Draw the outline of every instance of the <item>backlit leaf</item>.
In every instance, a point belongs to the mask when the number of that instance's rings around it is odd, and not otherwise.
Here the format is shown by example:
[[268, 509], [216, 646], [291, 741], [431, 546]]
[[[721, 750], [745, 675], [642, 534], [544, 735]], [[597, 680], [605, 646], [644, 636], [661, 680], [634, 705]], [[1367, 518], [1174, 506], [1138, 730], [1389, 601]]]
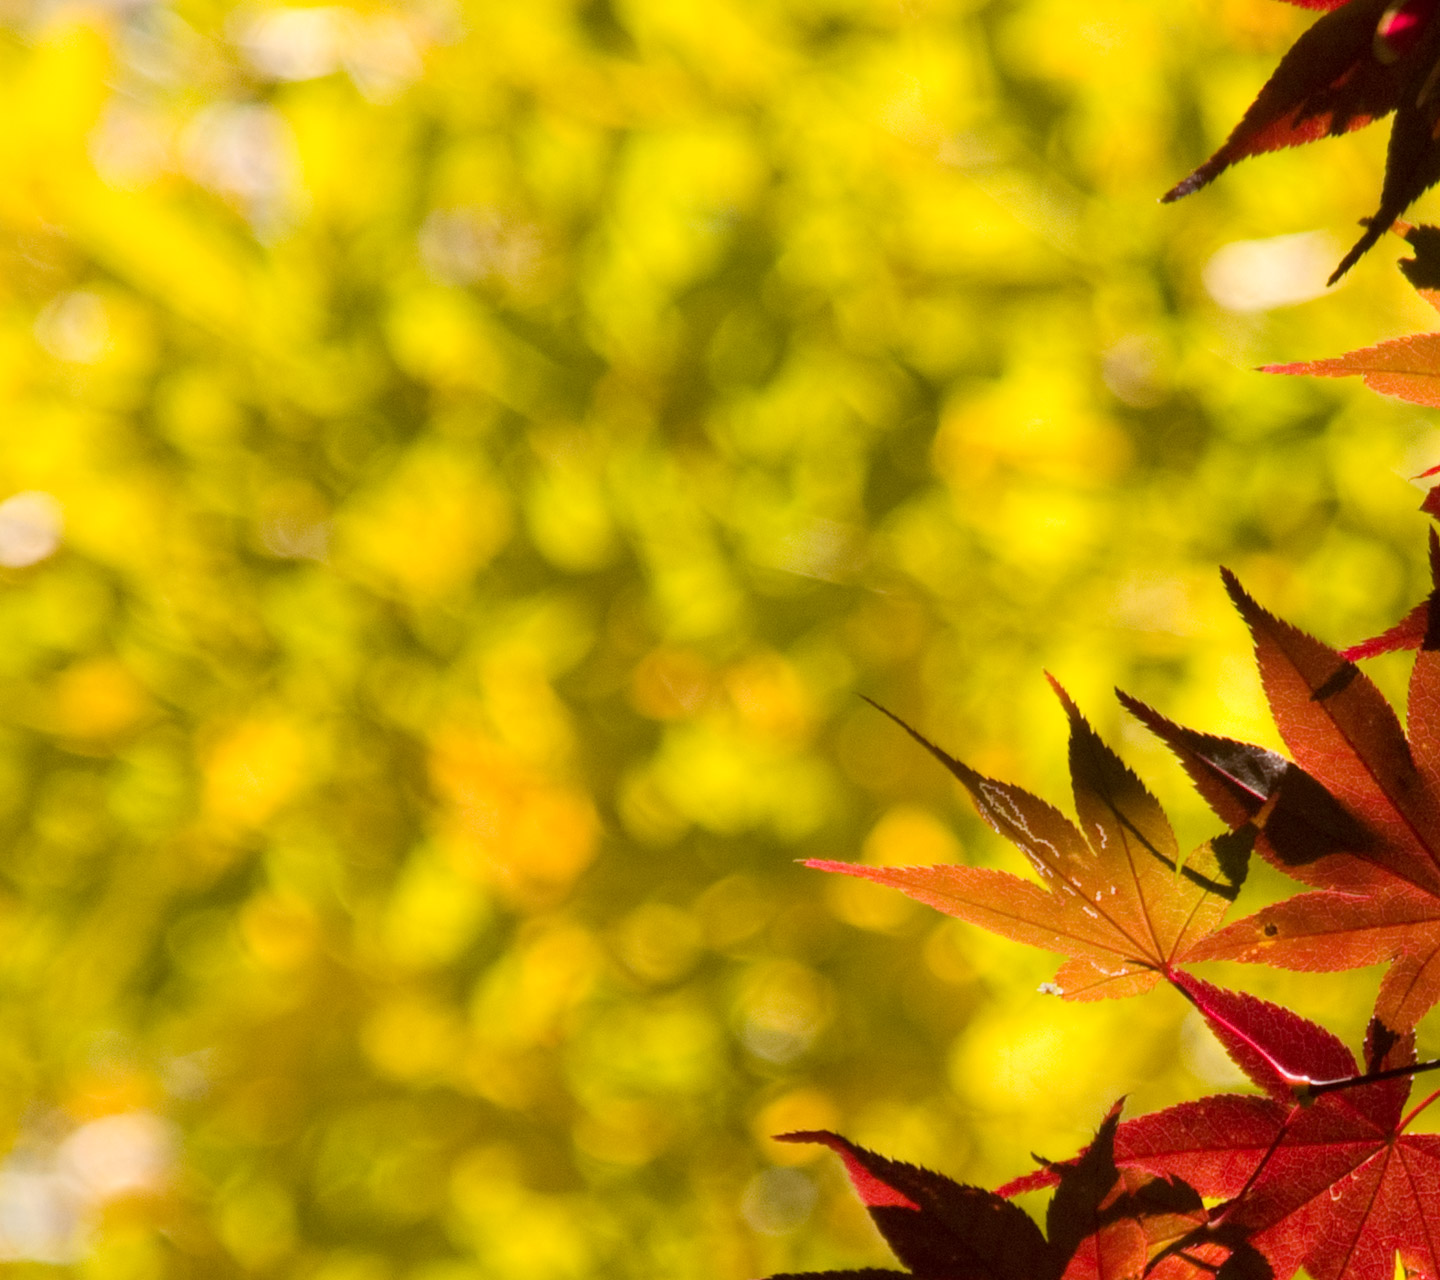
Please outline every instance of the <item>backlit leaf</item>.
[[[1286, 794], [1287, 769], [1252, 768], [1240, 785], [1215, 762], [1229, 757], [1249, 764], [1257, 758], [1242, 748], [1221, 753], [1209, 742], [1160, 724], [1161, 735], [1179, 750], [1208, 800], [1228, 821], [1257, 805], [1289, 824], [1274, 841], [1268, 841], [1269, 822], [1257, 817], [1275, 861], [1318, 890], [1270, 906], [1196, 945], [1191, 957], [1240, 959], [1300, 970], [1333, 970], [1396, 960], [1383, 982], [1375, 1012], [1389, 1026], [1408, 1029], [1440, 998], [1440, 653], [1423, 647], [1412, 671], [1407, 738], [1388, 703], [1364, 674], [1341, 654], [1262, 610], [1227, 574], [1227, 586], [1253, 634], [1264, 687], [1281, 733], [1310, 782]], [[1305, 827], [1341, 835], [1341, 847], [1328, 839], [1311, 847], [1324, 855], [1305, 857]], [[1336, 821], [1337, 804], [1347, 820]]]
[[[1432, 332], [1398, 338], [1332, 358], [1266, 365], [1261, 370], [1267, 373], [1331, 377], [1360, 376], [1373, 391], [1430, 407], [1440, 407], [1440, 333]], [[1422, 298], [1440, 311], [1440, 232], [1436, 228], [1395, 222], [1392, 228], [1417, 250], [1414, 258], [1402, 260], [1400, 267]], [[1346, 653], [1352, 657], [1370, 656], [1384, 648]], [[1377, 237], [1391, 221], [1370, 224]]]
[[[1302, 1265], [1314, 1280], [1393, 1280], [1397, 1254], [1411, 1276], [1436, 1276], [1440, 1253], [1440, 1136], [1405, 1132], [1423, 1107], [1403, 1113], [1412, 1083], [1408, 1075], [1358, 1082], [1356, 1061], [1330, 1033], [1281, 1007], [1191, 980], [1185, 988], [1217, 1035], [1268, 1096], [1221, 1095], [1173, 1107], [1123, 1123], [1114, 1138], [1118, 1165], [1181, 1178], [1204, 1196], [1223, 1199], [1194, 1238], [1237, 1237], [1263, 1254], [1276, 1276], [1290, 1276]], [[1415, 1063], [1413, 1034], [1395, 1036], [1376, 1020], [1367, 1035], [1365, 1072], [1401, 1070]], [[999, 1189], [1008, 1196], [1055, 1183], [1059, 1167], [1053, 1166]], [[1314, 1084], [1357, 1081], [1348, 1087], [1317, 1091]]]
[[960, 866], [880, 867], [822, 861], [807, 864], [893, 887], [944, 912], [1007, 937], [1069, 956], [1057, 977], [1062, 995], [1079, 1000], [1129, 995], [1148, 989], [1215, 930], [1243, 880], [1248, 849], [1244, 836], [1222, 837], [1181, 861], [1171, 828], [1154, 797], [1094, 732], [1058, 684], [1054, 684], [1070, 723], [1070, 763], [1076, 806], [1084, 834], [1053, 807], [1020, 788], [983, 777], [896, 719], [967, 788], [983, 818], [1020, 848], [1042, 879], [1040, 886], [1003, 871]]
[[[854, 1189], [897, 1258], [909, 1268], [907, 1274], [927, 1280], [1116, 1280], [1146, 1273], [1152, 1261], [1164, 1269], [1150, 1272], [1167, 1280], [1183, 1280], [1208, 1274], [1232, 1252], [1228, 1247], [1204, 1241], [1191, 1253], [1171, 1248], [1204, 1228], [1209, 1216], [1198, 1194], [1180, 1179], [1117, 1168], [1113, 1151], [1121, 1107], [1114, 1105], [1093, 1140], [1075, 1159], [1046, 1168], [1047, 1184], [1057, 1187], [1046, 1214], [1046, 1234], [1021, 1210], [1000, 1194], [966, 1185], [921, 1168], [882, 1157], [827, 1131], [809, 1131], [780, 1135], [780, 1141], [821, 1143], [840, 1154]], [[849, 1280], [902, 1273], [868, 1270], [803, 1274], [817, 1280]], [[770, 1280], [802, 1280], [791, 1273]]]
[[1440, 145], [1434, 137], [1440, 111], [1435, 72], [1440, 48], [1440, 23], [1436, 23], [1437, 0], [1349, 0], [1340, 5], [1312, 5], [1329, 10], [1299, 37], [1222, 147], [1206, 162], [1164, 196], [1168, 202], [1194, 192], [1241, 158], [1349, 132], [1395, 111], [1379, 207], [1357, 244], [1347, 253], [1330, 279], [1332, 284], [1346, 272], [1418, 195], [1440, 179]]

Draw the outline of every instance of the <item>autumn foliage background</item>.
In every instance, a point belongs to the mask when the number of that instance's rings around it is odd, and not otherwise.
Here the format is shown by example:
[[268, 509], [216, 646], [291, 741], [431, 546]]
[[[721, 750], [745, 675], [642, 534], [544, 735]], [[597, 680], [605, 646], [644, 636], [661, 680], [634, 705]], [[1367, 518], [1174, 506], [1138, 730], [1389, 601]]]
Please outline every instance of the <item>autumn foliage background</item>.
[[[1415, 473], [1440, 461], [1432, 417], [1347, 384], [1260, 376], [1256, 364], [1326, 356], [1434, 325], [1382, 243], [1331, 297], [1318, 294], [1381, 180], [1384, 129], [1265, 158], [1173, 208], [1156, 198], [1213, 150], [1310, 15], [1271, 0], [656, 1], [292, 8], [143, 3], [7, 5], [0, 51], [0, 499], [0, 611], [0, 1258], [12, 1274], [415, 1280], [749, 1277], [774, 1271], [884, 1265], [884, 1249], [832, 1162], [768, 1135], [817, 1128], [985, 1186], [1082, 1147], [1120, 1093], [1137, 1113], [1236, 1083], [1232, 1068], [1175, 994], [1077, 1008], [1038, 994], [1052, 961], [796, 858], [1020, 865], [920, 750], [857, 695], [873, 696], [978, 769], [1064, 801], [1065, 721], [1041, 673], [1052, 671], [1168, 807], [1187, 849], [1217, 829], [1163, 748], [1118, 710], [1115, 683], [1185, 724], [1278, 746], [1218, 564], [1228, 564], [1268, 608], [1337, 645], [1374, 635], [1429, 590]], [[1207, 974], [1288, 1004], [1358, 1044], [1377, 974], [1313, 978], [1213, 966]], [[1407, 664], [1396, 654], [1366, 667], [1398, 700]], [[1243, 910], [1286, 892], [1257, 862]]]

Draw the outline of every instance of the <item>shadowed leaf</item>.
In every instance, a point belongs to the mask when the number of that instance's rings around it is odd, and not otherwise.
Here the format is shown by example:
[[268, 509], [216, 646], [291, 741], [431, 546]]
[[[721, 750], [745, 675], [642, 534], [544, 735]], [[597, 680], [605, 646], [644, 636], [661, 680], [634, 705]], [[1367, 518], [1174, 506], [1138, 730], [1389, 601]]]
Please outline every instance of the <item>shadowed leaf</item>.
[[[1428, 601], [1425, 636], [1411, 676], [1407, 735], [1375, 686], [1345, 656], [1262, 610], [1228, 574], [1226, 583], [1252, 633], [1265, 690], [1281, 734], [1303, 768], [1278, 766], [1270, 754], [1181, 730], [1138, 703], [1131, 707], [1177, 751], [1200, 790], [1228, 822], [1247, 814], [1262, 831], [1261, 851], [1316, 890], [1267, 907], [1196, 944], [1189, 959], [1235, 959], [1306, 971], [1329, 971], [1391, 961], [1375, 1011], [1390, 1026], [1406, 1030], [1440, 999], [1440, 654], [1428, 647], [1437, 605]], [[1307, 840], [1318, 856], [1304, 859]]]
[[944, 1277], [948, 1280], [1022, 1280], [1058, 1274], [1042, 1232], [1024, 1212], [993, 1192], [961, 1184], [920, 1167], [884, 1158], [827, 1131], [810, 1131], [780, 1135], [780, 1141], [821, 1143], [840, 1154], [856, 1192], [895, 1255], [914, 1275]]
[[[927, 1170], [882, 1157], [827, 1131], [782, 1134], [781, 1141], [821, 1143], [840, 1154], [855, 1189], [887, 1243], [909, 1272], [870, 1270], [802, 1274], [827, 1280], [907, 1274], [926, 1280], [1096, 1280], [1152, 1274], [1160, 1280], [1192, 1280], [1213, 1275], [1235, 1251], [1220, 1241], [1197, 1241], [1194, 1250], [1179, 1247], [1205, 1228], [1209, 1216], [1198, 1193], [1181, 1179], [1116, 1167], [1115, 1144], [1121, 1104], [1117, 1102], [1103, 1121], [1094, 1140], [1073, 1160], [1046, 1167], [1046, 1184], [1057, 1187], [1046, 1214], [1046, 1234], [1003, 1195], [958, 1183]], [[1234, 1273], [1239, 1280], [1268, 1280], [1266, 1273], [1252, 1269]], [[771, 1280], [802, 1280], [794, 1273]]]
[[1437, 0], [1349, 0], [1341, 4], [1305, 4], [1326, 11], [1292, 46], [1224, 144], [1209, 159], [1162, 198], [1172, 201], [1200, 189], [1239, 159], [1342, 134], [1395, 112], [1379, 206], [1354, 247], [1347, 253], [1331, 277], [1332, 285], [1367, 251], [1414, 199], [1440, 178], [1440, 145], [1434, 136], [1440, 104], [1433, 72], [1440, 47], [1440, 22], [1436, 22]]
[[[1195, 1234], [1195, 1241], [1225, 1235], [1262, 1253], [1276, 1276], [1292, 1276], [1302, 1265], [1315, 1280], [1393, 1280], [1397, 1255], [1414, 1276], [1435, 1276], [1440, 1254], [1440, 1135], [1406, 1133], [1416, 1113], [1403, 1114], [1412, 1081], [1405, 1075], [1315, 1094], [1307, 1089], [1313, 1083], [1356, 1079], [1355, 1059], [1327, 1031], [1277, 1006], [1191, 980], [1189, 993], [1217, 1035], [1268, 1096], [1221, 1095], [1177, 1106], [1121, 1124], [1113, 1146], [1118, 1166], [1180, 1177], [1202, 1195], [1227, 1200]], [[1413, 1034], [1396, 1035], [1374, 1021], [1367, 1036], [1366, 1073], [1401, 1068], [1415, 1063]], [[1054, 1185], [1059, 1171], [1053, 1166], [1000, 1188], [1003, 1195]]]

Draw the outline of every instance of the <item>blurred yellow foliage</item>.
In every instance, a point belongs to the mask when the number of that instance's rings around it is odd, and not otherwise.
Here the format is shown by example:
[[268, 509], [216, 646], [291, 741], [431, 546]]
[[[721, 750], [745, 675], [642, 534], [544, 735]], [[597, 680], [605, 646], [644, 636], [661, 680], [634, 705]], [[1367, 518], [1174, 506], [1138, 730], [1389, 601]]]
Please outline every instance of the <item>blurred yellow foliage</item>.
[[[855, 879], [823, 881], [801, 859], [1022, 864], [971, 819], [940, 767], [856, 695], [873, 697], [976, 766], [1064, 800], [1064, 725], [1040, 674], [1052, 669], [1197, 837], [1213, 827], [1171, 763], [1108, 702], [1117, 683], [1197, 728], [1267, 738], [1257, 681], [1213, 570], [1226, 561], [1265, 602], [1337, 642], [1378, 631], [1426, 588], [1421, 522], [1403, 479], [1436, 461], [1429, 424], [1343, 385], [1260, 379], [1254, 364], [1340, 352], [1428, 321], [1377, 250], [1332, 303], [1307, 279], [1242, 308], [1206, 266], [1225, 245], [1314, 229], [1348, 243], [1355, 191], [1377, 187], [1381, 149], [1365, 135], [1256, 162], [1178, 207], [1154, 201], [1216, 143], [1308, 15], [1266, 0], [768, 0], [315, 5], [61, 2], [0, 12], [0, 387], [8, 428], [0, 461], [0, 817], [8, 835], [0, 871], [0, 1266], [120, 1280], [270, 1276], [309, 1280], [584, 1280], [603, 1275], [710, 1280], [876, 1264], [883, 1254], [831, 1163], [767, 1135], [822, 1126], [973, 1182], [1023, 1173], [1031, 1150], [1072, 1150], [1120, 1092], [1151, 1106], [1213, 1086], [1213, 1053], [1163, 993], [1112, 1015], [1036, 995], [1054, 966]], [[1266, 990], [1334, 1022], [1313, 990]]]
[[454, 735], [441, 739], [432, 758], [431, 774], [446, 808], [440, 812], [437, 839], [458, 869], [521, 900], [562, 891], [595, 855], [599, 824], [588, 796], [550, 778], [489, 739]]
[[150, 704], [146, 692], [128, 669], [113, 658], [97, 657], [76, 662], [57, 676], [52, 687], [45, 727], [58, 736], [80, 739], [109, 739], [131, 728], [146, 714]]
[[223, 732], [209, 752], [205, 764], [204, 808], [208, 816], [222, 829], [232, 826], [257, 826], [267, 821], [303, 785], [313, 741], [288, 721], [279, 719], [252, 719]]
[[337, 561], [341, 569], [353, 563], [356, 573], [374, 575], [382, 585], [398, 591], [404, 597], [424, 601], [443, 597], [472, 581], [477, 571], [490, 561], [508, 536], [511, 518], [507, 501], [495, 485], [474, 471], [472, 462], [460, 451], [447, 450], [407, 455], [372, 491], [356, 494], [336, 523]]

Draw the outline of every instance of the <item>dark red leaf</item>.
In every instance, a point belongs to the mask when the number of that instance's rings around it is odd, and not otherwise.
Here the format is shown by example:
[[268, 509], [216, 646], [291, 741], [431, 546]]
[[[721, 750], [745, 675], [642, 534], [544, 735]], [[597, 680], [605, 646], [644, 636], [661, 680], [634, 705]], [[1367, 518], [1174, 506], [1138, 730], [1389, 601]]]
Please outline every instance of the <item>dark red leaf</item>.
[[879, 1156], [832, 1133], [815, 1131], [780, 1135], [780, 1141], [822, 1143], [841, 1155], [856, 1191], [898, 1259], [915, 1275], [942, 1277], [946, 1280], [1030, 1280], [1059, 1274], [1051, 1250], [1040, 1230], [1025, 1212], [992, 1192], [966, 1185], [921, 1168]]
[[[1415, 252], [1413, 257], [1399, 260], [1398, 265], [1402, 273], [1425, 301], [1440, 311], [1440, 228], [1424, 225], [1415, 225], [1397, 220], [1389, 228], [1408, 242]], [[1435, 473], [1433, 469], [1416, 478]]]
[[1117, 690], [1119, 701], [1171, 748], [1201, 794], [1225, 823], [1240, 831], [1249, 824], [1256, 833], [1256, 846], [1268, 860], [1306, 882], [1333, 883], [1332, 876], [1343, 873], [1343, 862], [1309, 868], [1331, 854], [1363, 851], [1371, 838], [1364, 825], [1347, 812], [1317, 781], [1280, 755], [1265, 748], [1184, 728], [1126, 693]]
[[1415, 20], [1400, 32], [1399, 42], [1387, 40], [1377, 28], [1375, 50], [1389, 47], [1393, 52], [1398, 94], [1392, 104], [1397, 110], [1390, 138], [1379, 207], [1369, 219], [1364, 233], [1342, 260], [1329, 280], [1332, 285], [1384, 234], [1409, 205], [1440, 178], [1440, 145], [1435, 134], [1440, 123], [1440, 95], [1436, 72], [1440, 52], [1440, 22], [1434, 21], [1438, 0], [1408, 0], [1390, 8]]
[[1379, 690], [1356, 666], [1334, 650], [1263, 610], [1226, 571], [1225, 584], [1251, 631], [1262, 680], [1277, 726], [1298, 763], [1375, 836], [1368, 846], [1352, 855], [1373, 867], [1371, 882], [1376, 888], [1400, 880], [1432, 893], [1440, 892], [1440, 803], [1424, 783], [1397, 718]]
[[1379, 207], [1360, 239], [1331, 276], [1331, 284], [1342, 276], [1420, 193], [1440, 179], [1440, 146], [1435, 137], [1440, 104], [1434, 72], [1440, 52], [1439, 0], [1349, 0], [1342, 4], [1304, 4], [1326, 12], [1295, 42], [1223, 146], [1204, 164], [1163, 197], [1169, 201], [1194, 192], [1239, 159], [1348, 132], [1395, 111]]
[[898, 1276], [913, 1276], [913, 1273], [885, 1269], [865, 1268], [867, 1269], [823, 1272], [785, 1273], [773, 1275], [769, 1280], [886, 1280]]
[[[1222, 1240], [1197, 1240], [1193, 1249], [1179, 1247], [1204, 1228], [1209, 1216], [1198, 1193], [1179, 1178], [1116, 1167], [1114, 1147], [1121, 1109], [1115, 1104], [1089, 1146], [1072, 1160], [1046, 1168], [1047, 1184], [1057, 1187], [1047, 1212], [1047, 1238], [1024, 1212], [997, 1193], [959, 1184], [943, 1176], [871, 1153], [832, 1133], [820, 1131], [782, 1135], [784, 1141], [823, 1143], [841, 1155], [856, 1190], [889, 1245], [913, 1276], [933, 1280], [1107, 1280], [1141, 1276], [1153, 1261], [1156, 1280], [1193, 1280], [1214, 1275], [1235, 1250]], [[900, 1274], [865, 1270], [809, 1274], [834, 1279]], [[1241, 1280], [1263, 1280], [1259, 1272], [1237, 1273]]]
[[1186, 973], [1175, 974], [1174, 984], [1196, 1005], [1231, 1057], [1252, 1082], [1274, 1098], [1293, 1100], [1298, 1086], [1345, 1078], [1356, 1072], [1353, 1057], [1336, 1036], [1285, 1008], [1251, 995], [1218, 988]]
[[[1440, 594], [1432, 593], [1409, 694], [1408, 738], [1377, 689], [1346, 657], [1265, 612], [1227, 575], [1227, 584], [1254, 636], [1262, 677], [1278, 727], [1306, 772], [1292, 775], [1263, 753], [1179, 729], [1138, 703], [1133, 708], [1178, 752], [1200, 789], [1228, 822], [1243, 813], [1262, 831], [1261, 851], [1317, 890], [1275, 904], [1196, 943], [1187, 958], [1244, 960], [1304, 971], [1328, 971], [1391, 961], [1375, 1009], [1388, 1025], [1407, 1030], [1440, 999], [1440, 653], [1433, 646]], [[1434, 571], [1440, 575], [1440, 540], [1432, 539]], [[1302, 860], [1307, 843], [1323, 856]]]
[[[1314, 1280], [1393, 1280], [1396, 1256], [1419, 1278], [1440, 1275], [1440, 1135], [1405, 1133], [1413, 1116], [1403, 1115], [1411, 1079], [1400, 1076], [1317, 1093], [1306, 1086], [1356, 1075], [1355, 1061], [1326, 1031], [1266, 1002], [1198, 986], [1200, 1009], [1228, 1046], [1238, 1039], [1246, 1046], [1238, 1058], [1266, 1085], [1270, 1097], [1223, 1095], [1181, 1105], [1121, 1124], [1113, 1143], [1117, 1165], [1181, 1177], [1203, 1195], [1229, 1201], [1215, 1208], [1196, 1239], [1229, 1234], [1261, 1251], [1278, 1277], [1288, 1277], [1303, 1265]], [[1414, 1034], [1395, 1036], [1376, 1022], [1367, 1037], [1366, 1072], [1390, 1070], [1414, 1064]], [[1006, 1195], [1054, 1183], [1054, 1167], [1000, 1189]]]
[[1353, 0], [1333, 7], [1298, 38], [1225, 143], [1209, 160], [1165, 195], [1165, 201], [1176, 200], [1206, 185], [1234, 162], [1259, 153], [1297, 145], [1361, 127], [1397, 108], [1401, 85], [1410, 74], [1414, 48], [1404, 49], [1397, 58], [1389, 58], [1390, 46], [1376, 36], [1390, 0]]
[[1048, 1242], [1056, 1258], [1066, 1260], [1065, 1276], [1136, 1275], [1148, 1258], [1148, 1242], [1139, 1221], [1123, 1211], [1115, 1212], [1126, 1191], [1114, 1162], [1113, 1144], [1120, 1111], [1119, 1102], [1110, 1111], [1090, 1146], [1064, 1170], [1047, 1210], [1046, 1223]]

